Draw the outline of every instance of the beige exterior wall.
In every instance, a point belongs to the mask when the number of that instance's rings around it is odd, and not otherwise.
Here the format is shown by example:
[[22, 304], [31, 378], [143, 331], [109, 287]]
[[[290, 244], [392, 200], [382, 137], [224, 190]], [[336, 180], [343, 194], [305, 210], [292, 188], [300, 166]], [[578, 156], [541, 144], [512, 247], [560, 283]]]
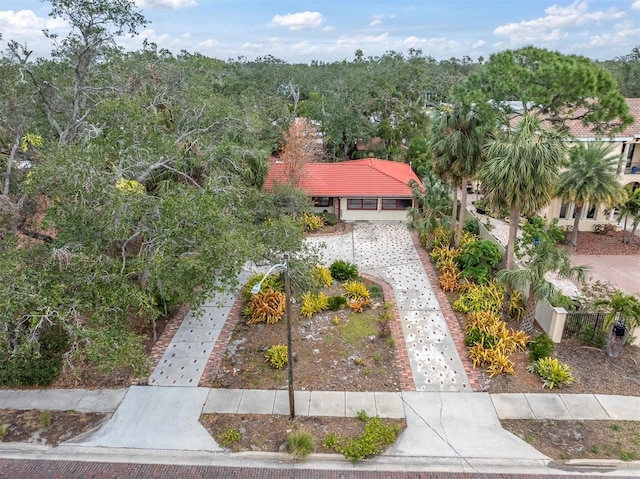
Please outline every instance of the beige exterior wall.
[[[624, 154], [623, 172], [620, 176], [620, 181], [623, 186], [633, 186], [637, 181], [640, 185], [640, 144], [635, 145], [632, 157], [629, 160], [627, 157], [632, 139], [626, 139], [626, 144], [623, 152], [623, 146], [625, 143], [621, 140], [616, 140], [617, 147], [614, 151], [615, 156]], [[560, 198], [555, 198], [547, 207], [540, 211], [540, 215], [544, 217], [550, 222], [555, 218], [559, 219], [559, 227], [572, 227], [574, 222], [573, 213], [576, 206], [572, 203], [568, 204], [564, 219], [559, 217], [563, 203]], [[613, 219], [610, 212], [609, 213], [603, 205], [597, 207], [593, 218], [586, 218], [591, 206], [586, 205], [582, 212], [582, 217], [579, 224], [579, 231], [593, 231], [594, 225], [610, 223]]]
[[[340, 204], [340, 219], [347, 222], [360, 221], [407, 221], [407, 210], [353, 210], [347, 209], [347, 198], [343, 197], [339, 198]], [[380, 208], [381, 198], [378, 198], [378, 208]]]

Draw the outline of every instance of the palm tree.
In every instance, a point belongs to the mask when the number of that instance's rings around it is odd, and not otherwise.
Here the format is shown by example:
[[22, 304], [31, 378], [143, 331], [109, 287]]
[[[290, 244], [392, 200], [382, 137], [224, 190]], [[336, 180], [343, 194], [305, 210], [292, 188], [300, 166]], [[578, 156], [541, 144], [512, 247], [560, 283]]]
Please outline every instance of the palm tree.
[[457, 203], [457, 188], [462, 186], [462, 194], [458, 233], [454, 240], [454, 231], [452, 229], [451, 243], [459, 247], [465, 216], [467, 195], [466, 186], [467, 180], [475, 176], [484, 159], [482, 147], [486, 133], [478, 116], [473, 110], [462, 105], [457, 105], [452, 108], [443, 109], [432, 125], [432, 138], [431, 145], [434, 156], [434, 169], [439, 176], [451, 183], [453, 194], [452, 225], [456, 225]]
[[[509, 237], [505, 259], [506, 269], [514, 270], [514, 253], [520, 214], [534, 214], [550, 202], [555, 191], [559, 171], [566, 158], [566, 147], [562, 136], [551, 130], [542, 129], [538, 118], [531, 114], [525, 114], [516, 128], [505, 127], [501, 134], [487, 143], [486, 149], [487, 161], [480, 170], [479, 177], [485, 191], [485, 196], [492, 205], [509, 209]], [[511, 290], [508, 284], [504, 296], [502, 319], [508, 321]]]
[[408, 209], [409, 227], [418, 231], [427, 233], [442, 225], [447, 225], [450, 217], [450, 191], [447, 184], [442, 182], [432, 171], [428, 171], [422, 178], [422, 185], [412, 180], [408, 183], [412, 190], [412, 194], [415, 206]]
[[[621, 290], [616, 290], [609, 300], [600, 300], [593, 302], [594, 306], [604, 306], [608, 307], [609, 311], [605, 317], [605, 326], [607, 330], [606, 350], [609, 357], [618, 357], [632, 330], [636, 327], [640, 326], [640, 300], [636, 297], [632, 295], [626, 295]], [[624, 327], [624, 334], [615, 347], [613, 344], [613, 339], [616, 327]]]
[[584, 206], [588, 203], [597, 205], [604, 203], [611, 205], [624, 201], [626, 195], [624, 188], [619, 182], [616, 172], [618, 161], [617, 156], [612, 156], [614, 145], [597, 142], [585, 146], [581, 144], [571, 148], [569, 166], [560, 176], [557, 192], [564, 200], [575, 202], [575, 217], [570, 243], [574, 248], [577, 244], [579, 224]]
[[537, 303], [539, 299], [549, 299], [556, 291], [556, 287], [546, 279], [547, 273], [556, 273], [559, 277], [572, 280], [577, 279], [583, 282], [587, 270], [587, 266], [576, 266], [572, 265], [569, 252], [558, 247], [549, 239], [542, 239], [538, 245], [531, 249], [529, 259], [523, 269], [505, 270], [498, 271], [497, 278], [500, 283], [526, 292], [526, 299], [524, 315], [521, 321], [520, 329], [528, 335], [532, 335]]
[[[640, 223], [640, 187], [630, 194], [625, 202], [621, 205], [618, 223], [620, 223], [624, 218], [624, 227], [622, 239], [623, 243], [631, 243], [637, 228]], [[628, 220], [632, 217], [633, 219], [631, 224], [632, 229], [628, 235], [627, 226]]]

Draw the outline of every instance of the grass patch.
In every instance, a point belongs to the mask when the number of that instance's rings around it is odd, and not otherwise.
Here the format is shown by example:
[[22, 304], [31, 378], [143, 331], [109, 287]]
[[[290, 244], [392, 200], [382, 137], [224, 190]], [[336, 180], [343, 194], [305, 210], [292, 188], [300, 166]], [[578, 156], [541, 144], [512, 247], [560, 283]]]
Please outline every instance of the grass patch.
[[346, 342], [352, 344], [363, 338], [366, 338], [377, 334], [376, 323], [378, 319], [376, 316], [365, 313], [355, 313], [350, 314], [347, 321], [338, 325], [338, 327], [343, 338]]

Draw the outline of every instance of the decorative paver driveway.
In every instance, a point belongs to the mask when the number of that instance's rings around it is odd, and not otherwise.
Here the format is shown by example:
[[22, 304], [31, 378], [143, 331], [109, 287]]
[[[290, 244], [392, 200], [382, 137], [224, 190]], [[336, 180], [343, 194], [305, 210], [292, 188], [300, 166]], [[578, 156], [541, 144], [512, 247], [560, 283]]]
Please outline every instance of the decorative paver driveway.
[[[222, 329], [225, 324], [235, 300], [235, 295], [228, 293], [216, 293], [210, 300], [206, 301], [202, 308], [197, 312], [190, 311], [180, 326], [150, 377], [148, 383], [157, 386], [188, 386], [197, 387]], [[242, 282], [247, 280], [251, 272], [243, 271], [238, 279]]]
[[322, 245], [321, 251], [323, 260], [327, 266], [339, 258], [356, 264], [360, 271], [382, 278], [392, 285], [398, 307], [414, 380], [417, 391], [472, 391], [465, 371], [445, 319], [405, 223], [355, 223], [352, 232], [342, 235], [307, 238], [309, 244]]

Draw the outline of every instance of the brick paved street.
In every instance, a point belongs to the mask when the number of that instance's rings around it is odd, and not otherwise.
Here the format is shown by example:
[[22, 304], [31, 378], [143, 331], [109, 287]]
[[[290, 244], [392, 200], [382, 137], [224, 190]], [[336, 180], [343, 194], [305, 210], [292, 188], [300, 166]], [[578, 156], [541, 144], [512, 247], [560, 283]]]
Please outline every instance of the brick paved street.
[[[219, 467], [164, 465], [97, 463], [0, 459], [0, 478], [5, 479], [205, 479], [213, 478], [218, 479], [232, 478], [237, 479], [417, 479], [466, 479], [475, 477], [508, 479], [513, 478], [525, 479], [544, 476], [504, 474], [473, 474], [430, 472], [370, 471], [347, 471], [303, 469], [283, 463], [282, 469]], [[554, 476], [554, 479], [570, 478], [575, 476]], [[589, 475], [590, 478], [606, 476]], [[550, 477], [547, 473], [544, 477]]]

